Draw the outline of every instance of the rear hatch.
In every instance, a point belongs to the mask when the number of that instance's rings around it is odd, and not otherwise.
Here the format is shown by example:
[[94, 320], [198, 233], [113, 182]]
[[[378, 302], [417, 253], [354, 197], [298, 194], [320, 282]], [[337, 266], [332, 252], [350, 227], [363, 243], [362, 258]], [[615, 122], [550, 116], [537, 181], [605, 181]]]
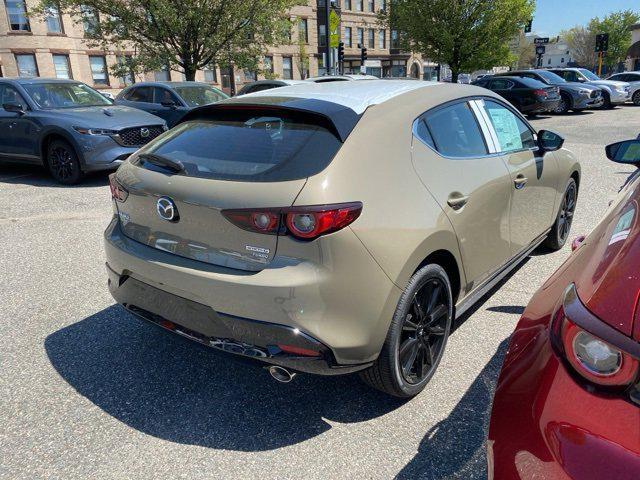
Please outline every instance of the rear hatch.
[[222, 213], [228, 209], [253, 209], [257, 212], [291, 206], [310, 175], [317, 173], [327, 166], [341, 146], [341, 141], [325, 119], [308, 113], [242, 105], [234, 109], [227, 109], [182, 123], [136, 153], [117, 172], [115, 180], [129, 193], [125, 200], [116, 202], [122, 230], [127, 237], [154, 248], [190, 259], [241, 270], [258, 271], [264, 268], [273, 260], [277, 250], [278, 228], [269, 234], [244, 229], [230, 222]]

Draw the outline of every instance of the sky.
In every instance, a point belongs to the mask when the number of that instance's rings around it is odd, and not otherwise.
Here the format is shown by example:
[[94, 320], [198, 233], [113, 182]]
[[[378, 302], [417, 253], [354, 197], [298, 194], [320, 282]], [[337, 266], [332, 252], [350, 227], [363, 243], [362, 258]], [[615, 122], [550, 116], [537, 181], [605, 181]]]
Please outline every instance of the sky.
[[534, 15], [532, 29], [534, 33], [540, 36], [555, 36], [562, 30], [578, 25], [586, 25], [591, 18], [597, 16], [602, 18], [611, 12], [628, 9], [640, 12], [640, 0], [536, 0], [536, 11]]

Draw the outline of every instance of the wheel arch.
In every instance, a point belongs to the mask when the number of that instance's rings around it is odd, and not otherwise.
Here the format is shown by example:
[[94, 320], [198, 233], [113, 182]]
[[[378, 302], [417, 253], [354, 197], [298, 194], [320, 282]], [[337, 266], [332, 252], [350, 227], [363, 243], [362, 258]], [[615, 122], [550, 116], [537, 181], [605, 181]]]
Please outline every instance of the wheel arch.
[[445, 270], [451, 284], [453, 303], [455, 304], [459, 298], [461, 290], [461, 270], [455, 257], [449, 250], [441, 249], [431, 253], [425, 258], [422, 261], [415, 270], [414, 273], [428, 264], [437, 264]]
[[74, 149], [80, 163], [83, 167], [85, 164], [84, 157], [77, 143], [65, 130], [54, 128], [43, 133], [40, 142], [40, 155], [43, 166], [48, 167], [47, 150], [50, 143], [57, 139], [62, 140], [70, 144]]

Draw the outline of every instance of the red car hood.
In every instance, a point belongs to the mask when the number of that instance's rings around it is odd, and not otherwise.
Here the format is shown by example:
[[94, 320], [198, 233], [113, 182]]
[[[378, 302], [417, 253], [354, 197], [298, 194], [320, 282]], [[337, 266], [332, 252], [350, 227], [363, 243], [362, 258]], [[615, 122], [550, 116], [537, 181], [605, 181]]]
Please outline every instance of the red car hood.
[[579, 296], [589, 310], [602, 320], [626, 335], [640, 339], [640, 321], [634, 321], [637, 315], [640, 286], [640, 223], [638, 219], [640, 207], [640, 177], [635, 179], [623, 189], [603, 220], [586, 239], [584, 243], [589, 244], [591, 252], [582, 272], [575, 281]]

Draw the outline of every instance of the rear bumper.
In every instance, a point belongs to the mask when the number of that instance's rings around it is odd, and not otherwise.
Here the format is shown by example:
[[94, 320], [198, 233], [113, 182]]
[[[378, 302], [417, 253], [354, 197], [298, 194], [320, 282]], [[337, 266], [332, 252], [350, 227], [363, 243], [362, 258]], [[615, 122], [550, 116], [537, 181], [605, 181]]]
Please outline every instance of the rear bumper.
[[[127, 276], [118, 275], [107, 265], [109, 289], [115, 300], [132, 313], [158, 326], [212, 348], [302, 372], [324, 375], [334, 375], [350, 373], [367, 368], [371, 363], [344, 366], [338, 365], [331, 350], [314, 338], [296, 328], [238, 317], [215, 311], [209, 307], [161, 290]], [[304, 350], [304, 354], [295, 353]]]

